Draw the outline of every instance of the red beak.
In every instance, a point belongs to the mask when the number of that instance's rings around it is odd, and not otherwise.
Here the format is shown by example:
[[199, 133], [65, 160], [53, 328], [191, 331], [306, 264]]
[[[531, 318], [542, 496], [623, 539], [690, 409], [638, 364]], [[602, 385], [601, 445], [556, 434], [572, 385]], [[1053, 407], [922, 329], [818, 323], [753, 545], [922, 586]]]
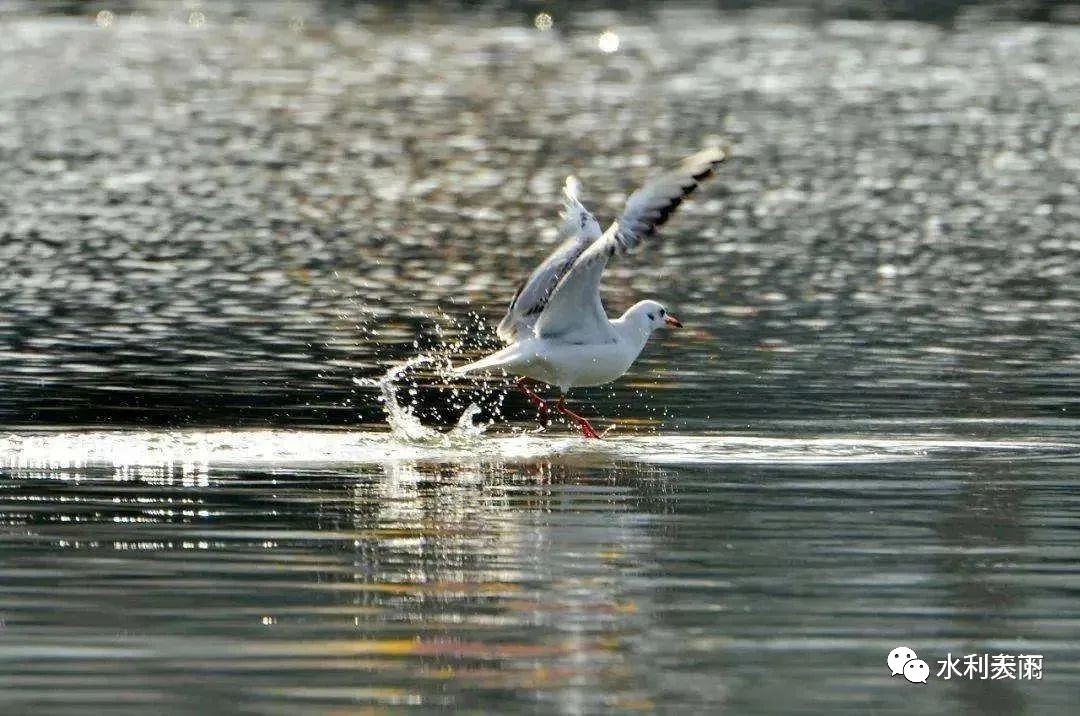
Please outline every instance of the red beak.
[[665, 324], [670, 327], [675, 328], [680, 328], [684, 326], [679, 320], [672, 316], [668, 315], [665, 319]]

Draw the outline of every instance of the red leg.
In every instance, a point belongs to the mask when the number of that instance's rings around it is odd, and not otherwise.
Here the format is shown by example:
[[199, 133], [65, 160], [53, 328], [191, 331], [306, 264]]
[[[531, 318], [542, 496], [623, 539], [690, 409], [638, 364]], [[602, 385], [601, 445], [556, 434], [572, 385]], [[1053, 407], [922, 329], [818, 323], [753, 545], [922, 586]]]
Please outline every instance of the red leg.
[[517, 386], [522, 393], [532, 402], [541, 416], [546, 416], [550, 410], [547, 402], [527, 387], [526, 378], [520, 378], [517, 382]]
[[581, 429], [584, 437], [591, 438], [600, 439], [600, 435], [585, 418], [569, 410], [565, 405], [565, 397], [560, 397], [555, 407], [562, 414], [575, 421]]

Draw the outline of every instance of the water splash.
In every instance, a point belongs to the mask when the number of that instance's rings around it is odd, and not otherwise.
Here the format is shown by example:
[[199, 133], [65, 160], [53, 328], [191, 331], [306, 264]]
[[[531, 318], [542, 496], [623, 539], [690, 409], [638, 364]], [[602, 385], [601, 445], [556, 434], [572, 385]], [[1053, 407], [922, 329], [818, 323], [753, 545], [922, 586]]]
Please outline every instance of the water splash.
[[386, 412], [387, 422], [394, 437], [406, 442], [421, 443], [436, 443], [446, 445], [456, 445], [476, 441], [488, 427], [487, 423], [477, 423], [474, 418], [481, 412], [480, 407], [473, 403], [467, 404], [453, 429], [445, 432], [423, 425], [418, 417], [406, 406], [401, 405], [397, 398], [396, 381], [409, 370], [422, 365], [448, 365], [434, 356], [420, 355], [393, 366], [378, 380], [353, 378], [357, 385], [376, 386], [380, 391], [380, 398]]

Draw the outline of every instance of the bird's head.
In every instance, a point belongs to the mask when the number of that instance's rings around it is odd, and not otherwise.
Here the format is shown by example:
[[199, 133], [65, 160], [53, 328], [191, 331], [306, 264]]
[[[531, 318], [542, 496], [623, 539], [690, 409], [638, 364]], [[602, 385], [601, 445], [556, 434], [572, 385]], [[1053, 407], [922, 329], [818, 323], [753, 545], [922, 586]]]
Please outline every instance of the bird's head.
[[682, 323], [673, 316], [669, 314], [664, 306], [656, 301], [645, 300], [636, 304], [627, 311], [627, 316], [636, 324], [640, 326], [649, 333], [661, 327], [678, 328], [682, 327]]

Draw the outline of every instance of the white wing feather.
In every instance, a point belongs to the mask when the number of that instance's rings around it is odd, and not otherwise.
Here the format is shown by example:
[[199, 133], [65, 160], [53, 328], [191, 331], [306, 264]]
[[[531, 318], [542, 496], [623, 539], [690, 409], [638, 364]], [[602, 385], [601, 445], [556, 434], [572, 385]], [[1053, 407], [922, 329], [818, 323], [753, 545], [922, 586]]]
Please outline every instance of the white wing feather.
[[599, 291], [601, 275], [612, 255], [628, 253], [664, 223], [683, 200], [727, 158], [726, 152], [718, 148], [710, 148], [685, 159], [672, 169], [648, 182], [629, 197], [619, 219], [577, 256], [576, 260], [562, 276], [548, 299], [535, 327], [537, 336], [571, 342], [611, 342], [615, 336], [601, 301]]
[[497, 329], [498, 338], [509, 344], [530, 333], [557, 284], [578, 258], [601, 234], [599, 223], [579, 200], [580, 184], [574, 176], [568, 176], [564, 186], [564, 200], [563, 223], [558, 236], [562, 243], [543, 263], [534, 270], [518, 290]]

